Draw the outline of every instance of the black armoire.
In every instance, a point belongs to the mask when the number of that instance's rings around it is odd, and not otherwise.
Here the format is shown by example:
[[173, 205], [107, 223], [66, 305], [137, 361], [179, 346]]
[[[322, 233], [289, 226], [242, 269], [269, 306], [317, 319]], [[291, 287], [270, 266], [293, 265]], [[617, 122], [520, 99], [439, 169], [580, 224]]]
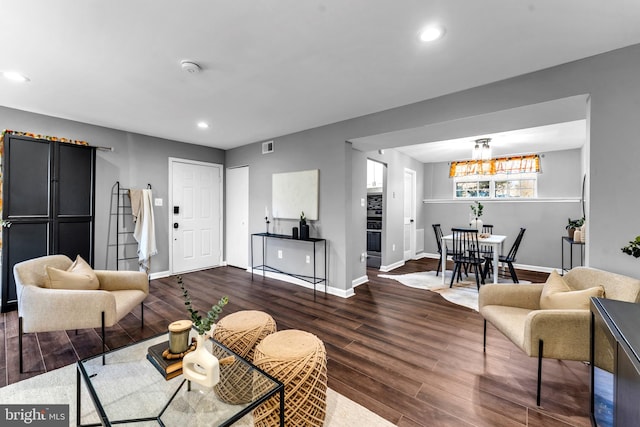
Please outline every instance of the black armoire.
[[17, 298], [13, 270], [15, 264], [24, 260], [51, 254], [64, 254], [73, 259], [79, 254], [92, 266], [94, 259], [94, 226], [95, 148], [49, 140], [6, 134], [4, 138], [4, 152], [2, 162], [2, 181], [3, 201], [2, 218], [11, 224], [2, 228], [2, 312], [17, 309]]

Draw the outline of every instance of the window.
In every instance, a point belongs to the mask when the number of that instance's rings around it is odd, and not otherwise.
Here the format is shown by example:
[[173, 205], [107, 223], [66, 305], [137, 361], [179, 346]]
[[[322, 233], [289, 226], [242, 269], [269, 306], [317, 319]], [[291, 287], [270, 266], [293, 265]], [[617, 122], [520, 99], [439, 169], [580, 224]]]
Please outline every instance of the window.
[[454, 198], [494, 198], [498, 199], [513, 198], [533, 198], [537, 197], [537, 176], [534, 174], [511, 174], [509, 175], [502, 174], [490, 176], [473, 176], [458, 178], [454, 178]]
[[510, 198], [537, 198], [537, 174], [540, 170], [540, 159], [538, 155], [527, 155], [498, 158], [487, 160], [478, 160], [451, 162], [449, 176], [454, 179], [454, 198], [495, 198], [499, 199]]
[[511, 179], [501, 180], [496, 180], [495, 185], [494, 198], [532, 198], [536, 197], [537, 189], [537, 180], [534, 178]]
[[473, 181], [460, 181], [455, 183], [455, 198], [486, 198], [490, 196], [490, 181], [486, 180], [480, 181], [477, 180]]

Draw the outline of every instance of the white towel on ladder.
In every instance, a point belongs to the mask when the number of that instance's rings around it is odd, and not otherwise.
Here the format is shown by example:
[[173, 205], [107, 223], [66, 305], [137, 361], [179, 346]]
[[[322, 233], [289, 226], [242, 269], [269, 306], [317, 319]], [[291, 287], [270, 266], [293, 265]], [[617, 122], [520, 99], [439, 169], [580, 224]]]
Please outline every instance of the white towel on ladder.
[[157, 250], [155, 236], [155, 229], [152, 198], [152, 193], [150, 189], [145, 189], [141, 190], [130, 190], [130, 196], [132, 203], [132, 214], [135, 222], [134, 237], [138, 243], [138, 259], [140, 267], [140, 271], [145, 271], [148, 275], [150, 268], [150, 257], [157, 254]]

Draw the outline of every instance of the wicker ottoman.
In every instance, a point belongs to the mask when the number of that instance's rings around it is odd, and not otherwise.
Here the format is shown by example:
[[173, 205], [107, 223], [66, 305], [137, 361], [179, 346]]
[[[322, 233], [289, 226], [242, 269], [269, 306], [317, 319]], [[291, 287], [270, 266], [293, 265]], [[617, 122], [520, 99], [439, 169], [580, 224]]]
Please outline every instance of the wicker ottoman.
[[[248, 310], [230, 314], [224, 317], [217, 323], [212, 337], [220, 342], [242, 357], [251, 362], [254, 355], [255, 346], [266, 336], [276, 331], [276, 325], [274, 320], [267, 312]], [[214, 388], [219, 398], [227, 403], [236, 404], [246, 403], [252, 401], [252, 376], [248, 374], [248, 367], [239, 363], [220, 366], [220, 381]]]
[[[298, 330], [284, 330], [265, 337], [256, 348], [254, 358], [254, 364], [283, 383], [285, 387], [285, 424], [289, 426], [323, 426], [326, 413], [326, 393], [327, 389], [326, 352], [323, 342], [314, 335], [310, 333]], [[271, 427], [279, 424], [279, 399], [274, 397], [253, 411], [254, 427]], [[259, 385], [254, 385], [255, 392], [260, 393]]]

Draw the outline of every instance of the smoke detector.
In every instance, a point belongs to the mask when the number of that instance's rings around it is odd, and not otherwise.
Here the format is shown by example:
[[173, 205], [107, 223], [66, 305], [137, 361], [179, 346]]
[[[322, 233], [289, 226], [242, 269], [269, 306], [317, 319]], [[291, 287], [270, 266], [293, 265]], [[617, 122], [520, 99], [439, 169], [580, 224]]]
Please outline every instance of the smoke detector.
[[201, 71], [201, 67], [196, 63], [188, 60], [182, 60], [181, 62], [181, 66], [182, 70], [188, 73], [193, 74], [199, 73]]

